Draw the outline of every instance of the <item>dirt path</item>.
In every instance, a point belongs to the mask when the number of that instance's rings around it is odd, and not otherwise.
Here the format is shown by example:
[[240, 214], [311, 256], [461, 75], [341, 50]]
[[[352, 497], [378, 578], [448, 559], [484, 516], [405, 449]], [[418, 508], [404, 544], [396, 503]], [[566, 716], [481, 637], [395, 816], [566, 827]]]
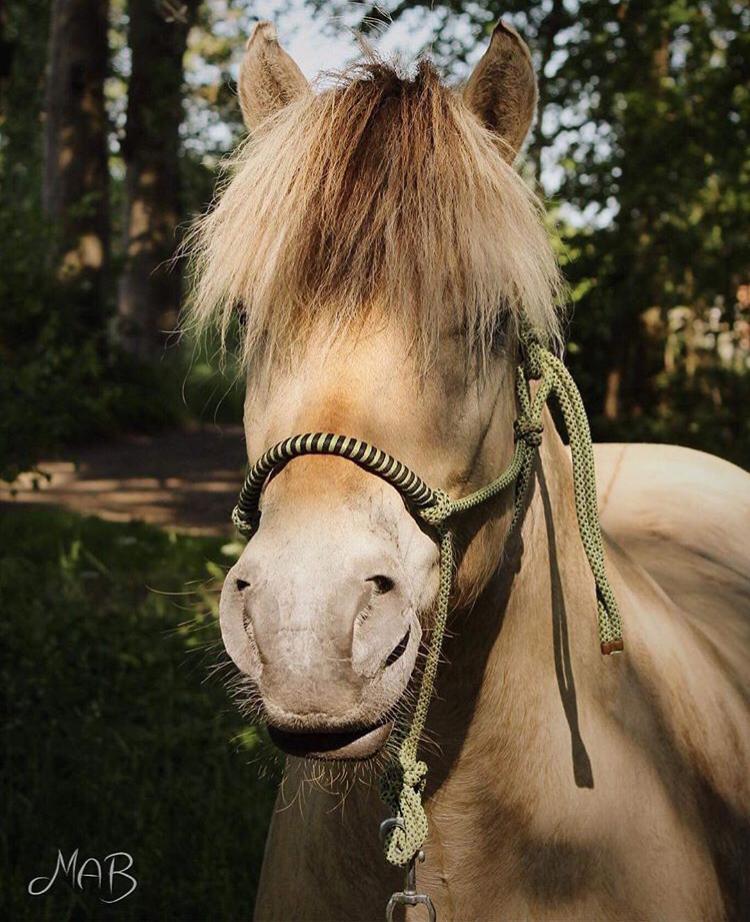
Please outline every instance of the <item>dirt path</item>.
[[26, 474], [15, 486], [15, 495], [0, 482], [0, 503], [52, 503], [85, 514], [94, 514], [108, 520], [121, 521], [139, 520], [185, 532], [203, 534], [232, 534], [229, 516], [242, 481], [245, 459], [244, 437], [241, 426], [212, 426], [188, 431], [164, 432], [148, 436], [134, 436], [73, 451], [62, 459], [40, 462], [40, 469], [52, 475], [49, 483], [36, 477], [38, 488], [34, 489], [33, 478]]

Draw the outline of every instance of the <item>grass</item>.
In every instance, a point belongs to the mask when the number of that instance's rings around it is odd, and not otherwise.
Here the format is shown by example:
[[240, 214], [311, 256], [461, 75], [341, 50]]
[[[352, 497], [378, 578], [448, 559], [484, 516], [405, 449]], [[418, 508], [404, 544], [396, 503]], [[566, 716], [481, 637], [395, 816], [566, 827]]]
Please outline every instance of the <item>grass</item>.
[[[218, 659], [215, 585], [230, 560], [217, 539], [174, 536], [141, 524], [112, 524], [51, 509], [17, 507], [0, 513], [0, 600], [0, 675], [5, 693], [2, 769], [4, 823], [0, 832], [0, 915], [13, 920], [233, 920], [250, 918], [277, 779], [265, 737], [242, 720], [218, 678], [206, 681], [210, 665]], [[45, 896], [28, 896], [27, 885], [34, 876], [52, 874], [59, 848], [67, 858], [77, 848], [81, 859], [125, 851], [133, 855], [138, 888], [130, 897], [109, 907], [99, 900], [110, 895], [85, 880], [83, 893], [60, 879]], [[189, 595], [180, 595], [191, 579]]]

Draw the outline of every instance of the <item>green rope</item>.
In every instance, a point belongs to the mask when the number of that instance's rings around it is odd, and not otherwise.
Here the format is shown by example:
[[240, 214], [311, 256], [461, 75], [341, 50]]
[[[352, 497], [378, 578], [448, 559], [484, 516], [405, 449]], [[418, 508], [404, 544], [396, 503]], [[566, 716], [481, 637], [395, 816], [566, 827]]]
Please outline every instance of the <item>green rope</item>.
[[[535, 456], [542, 439], [542, 418], [546, 403], [553, 394], [560, 405], [571, 448], [575, 506], [580, 535], [596, 587], [600, 649], [604, 655], [623, 650], [621, 621], [615, 597], [606, 574], [603, 542], [598, 518], [593, 451], [587, 417], [577, 387], [563, 363], [526, 330], [522, 335], [523, 360], [517, 369], [517, 394], [520, 411], [514, 425], [515, 449], [507, 469], [487, 486], [454, 501], [443, 491], [429, 488], [415, 473], [386, 453], [358, 439], [327, 433], [308, 433], [284, 440], [267, 451], [248, 473], [232, 517], [239, 531], [250, 537], [259, 524], [261, 491], [269, 475], [296, 457], [306, 454], [331, 454], [344, 457], [386, 480], [402, 494], [414, 512], [436, 530], [439, 540], [439, 588], [430, 641], [416, 703], [408, 729], [397, 728], [398, 756], [387, 768], [381, 780], [381, 797], [401, 821], [385, 837], [386, 860], [397, 866], [407, 866], [423, 846], [429, 829], [422, 801], [428, 765], [417, 756], [432, 697], [452, 593], [454, 565], [454, 534], [447, 524], [450, 519], [490, 500], [516, 483], [512, 529], [520, 523]], [[539, 382], [532, 396], [530, 386], [532, 380]]]

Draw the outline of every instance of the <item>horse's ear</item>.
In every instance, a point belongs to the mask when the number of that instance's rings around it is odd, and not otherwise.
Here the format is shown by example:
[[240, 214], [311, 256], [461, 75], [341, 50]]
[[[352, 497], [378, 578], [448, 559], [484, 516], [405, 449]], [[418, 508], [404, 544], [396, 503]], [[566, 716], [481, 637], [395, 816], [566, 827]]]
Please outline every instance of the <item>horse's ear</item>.
[[245, 124], [249, 130], [256, 128], [263, 120], [284, 107], [302, 94], [310, 92], [309, 84], [298, 66], [279, 44], [273, 24], [269, 22], [259, 22], [248, 40], [245, 54], [240, 71], [238, 87], [241, 107]]
[[537, 98], [537, 84], [532, 60], [528, 47], [515, 30], [501, 21], [495, 26], [489, 47], [471, 75], [463, 91], [464, 101], [486, 127], [497, 134], [504, 142], [502, 146], [505, 158], [512, 163], [531, 125], [535, 113]]

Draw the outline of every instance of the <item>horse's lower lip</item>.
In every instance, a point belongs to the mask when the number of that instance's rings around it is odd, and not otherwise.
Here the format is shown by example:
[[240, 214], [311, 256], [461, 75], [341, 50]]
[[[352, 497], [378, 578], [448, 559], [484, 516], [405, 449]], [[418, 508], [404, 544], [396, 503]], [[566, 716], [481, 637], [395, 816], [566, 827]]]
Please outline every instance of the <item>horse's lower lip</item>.
[[268, 728], [271, 739], [275, 745], [290, 755], [320, 760], [361, 760], [369, 758], [382, 748], [388, 739], [393, 727], [392, 721], [377, 725], [358, 729], [327, 732], [293, 732], [280, 729], [271, 725]]

